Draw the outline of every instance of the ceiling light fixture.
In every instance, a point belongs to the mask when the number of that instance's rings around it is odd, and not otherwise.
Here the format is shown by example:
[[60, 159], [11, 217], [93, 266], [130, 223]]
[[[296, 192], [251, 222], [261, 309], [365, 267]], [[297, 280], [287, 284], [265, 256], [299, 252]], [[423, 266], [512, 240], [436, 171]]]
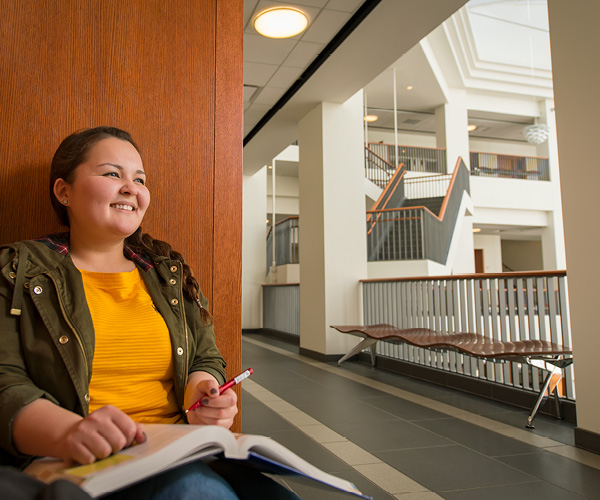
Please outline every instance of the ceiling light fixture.
[[548, 140], [550, 130], [548, 126], [544, 124], [539, 124], [535, 123], [535, 124], [527, 126], [523, 129], [523, 134], [528, 142], [537, 145], [541, 144], [547, 140]]
[[410, 85], [409, 84], [406, 88], [406, 90], [408, 90], [409, 91], [414, 89], [414, 86]]
[[259, 34], [269, 38], [289, 38], [297, 35], [303, 32], [308, 26], [308, 17], [304, 12], [299, 9], [291, 7], [273, 7], [260, 12], [254, 21], [254, 27]]
[[477, 233], [481, 232], [481, 228], [475, 228], [475, 226], [472, 230], [473, 233]]
[[378, 120], [378, 116], [376, 115], [367, 115], [363, 118], [365, 122], [373, 122]]
[[469, 124], [467, 128], [468, 131], [471, 132], [477, 129], [478, 128], [477, 125], [473, 124]]

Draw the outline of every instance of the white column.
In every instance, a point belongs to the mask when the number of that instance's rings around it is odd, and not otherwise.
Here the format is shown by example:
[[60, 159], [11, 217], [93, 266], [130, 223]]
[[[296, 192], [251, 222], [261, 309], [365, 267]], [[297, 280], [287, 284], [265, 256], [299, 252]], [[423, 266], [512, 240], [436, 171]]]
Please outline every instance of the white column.
[[586, 0], [548, 0], [558, 143], [561, 168], [560, 172], [571, 320], [576, 385], [577, 425], [582, 432], [575, 432], [577, 444], [579, 436], [592, 432], [597, 444], [600, 434], [600, 400], [598, 396], [598, 354], [600, 350], [600, 337], [598, 333], [598, 295], [595, 289], [600, 281], [600, 267], [597, 263], [600, 244], [600, 227], [596, 220], [600, 174], [597, 156], [598, 132], [597, 119], [600, 114], [600, 102], [597, 97], [600, 67], [597, 63], [597, 49], [600, 44], [600, 32], [597, 27], [597, 21], [600, 17], [600, 3]]
[[554, 108], [554, 102], [548, 98], [539, 103], [540, 109], [540, 116], [537, 123], [545, 124], [549, 127], [550, 133], [548, 140], [537, 146], [537, 156], [549, 157], [549, 171], [553, 189], [553, 202], [554, 210], [548, 213], [548, 226], [542, 231], [542, 244], [543, 266], [544, 270], [562, 270], [566, 268], [566, 263], [560, 185], [560, 177], [556, 131], [556, 124]]
[[448, 173], [452, 173], [456, 165], [458, 157], [461, 157], [468, 168], [470, 168], [469, 149], [468, 121], [467, 104], [467, 94], [465, 90], [461, 89], [449, 89], [448, 94], [449, 102], [435, 109], [436, 127], [436, 141], [437, 147], [446, 149], [448, 169]]
[[356, 323], [360, 321], [362, 308], [359, 280], [367, 277], [367, 271], [363, 150], [363, 122], [362, 117], [363, 95], [362, 90], [343, 104], [320, 103], [299, 122], [300, 165], [299, 170], [300, 217], [300, 306], [301, 312], [300, 331], [300, 348], [323, 355], [344, 353], [357, 342], [331, 329], [330, 325]]
[[265, 282], [266, 272], [266, 238], [267, 186], [266, 166], [254, 174], [243, 176], [243, 199], [242, 286], [242, 329], [257, 329], [262, 327], [262, 289], [261, 284]]

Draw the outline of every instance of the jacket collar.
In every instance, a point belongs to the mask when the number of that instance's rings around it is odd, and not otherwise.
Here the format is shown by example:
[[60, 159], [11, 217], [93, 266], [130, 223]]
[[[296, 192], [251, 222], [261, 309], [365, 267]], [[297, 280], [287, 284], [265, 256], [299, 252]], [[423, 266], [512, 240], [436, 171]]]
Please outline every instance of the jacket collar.
[[[55, 233], [46, 235], [36, 240], [34, 240], [44, 244], [61, 255], [63, 256], [67, 256], [69, 252], [69, 242], [70, 232], [64, 232], [62, 233]], [[134, 262], [147, 272], [154, 267], [154, 264], [148, 256], [139, 254], [135, 252], [125, 244], [124, 253], [126, 257]]]

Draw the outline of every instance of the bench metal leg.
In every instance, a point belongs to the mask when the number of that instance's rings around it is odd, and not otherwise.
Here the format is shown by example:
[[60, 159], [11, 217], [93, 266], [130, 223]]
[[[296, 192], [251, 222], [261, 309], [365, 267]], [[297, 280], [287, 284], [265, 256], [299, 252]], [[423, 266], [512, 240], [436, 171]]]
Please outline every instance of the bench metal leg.
[[[545, 396], [545, 394], [552, 381], [554, 386], [549, 390], [554, 393], [556, 407], [560, 419], [561, 417], [561, 412], [559, 403], [558, 390], [557, 388], [558, 384], [562, 378], [562, 370], [555, 366], [550, 365], [546, 363], [547, 367], [544, 369], [549, 369], [549, 373], [547, 375], [541, 388], [534, 406], [530, 415], [529, 415], [526, 427], [531, 429], [535, 428], [533, 424], [534, 419]], [[554, 381], [552, 377], [556, 377]]]
[[351, 357], [359, 353], [366, 348], [371, 347], [371, 353], [372, 365], [375, 366], [375, 348], [374, 344], [378, 341], [376, 340], [378, 339], [366, 338], [352, 349], [340, 359], [338, 361], [338, 365], [339, 365], [346, 360]]

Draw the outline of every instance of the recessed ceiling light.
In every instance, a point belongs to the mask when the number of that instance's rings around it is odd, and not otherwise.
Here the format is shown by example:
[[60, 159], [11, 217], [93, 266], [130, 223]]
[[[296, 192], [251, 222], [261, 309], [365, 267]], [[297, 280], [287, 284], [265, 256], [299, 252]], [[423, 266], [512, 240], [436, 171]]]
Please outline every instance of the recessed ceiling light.
[[268, 165], [268, 169], [272, 169], [273, 168], [272, 165]]
[[362, 119], [367, 122], [373, 122], [378, 120], [378, 116], [376, 115], [367, 115]]
[[481, 228], [475, 228], [475, 226], [472, 230], [474, 234], [475, 233], [481, 232]]
[[473, 124], [469, 124], [467, 128], [468, 131], [470, 132], [476, 130], [478, 128], [477, 125]]
[[265, 37], [274, 38], [287, 38], [295, 36], [304, 31], [308, 25], [308, 17], [304, 12], [299, 9], [291, 7], [273, 7], [260, 12], [254, 21], [254, 26], [257, 32]]
[[410, 85], [409, 84], [406, 88], [406, 90], [408, 90], [409, 91], [414, 89], [414, 86]]

